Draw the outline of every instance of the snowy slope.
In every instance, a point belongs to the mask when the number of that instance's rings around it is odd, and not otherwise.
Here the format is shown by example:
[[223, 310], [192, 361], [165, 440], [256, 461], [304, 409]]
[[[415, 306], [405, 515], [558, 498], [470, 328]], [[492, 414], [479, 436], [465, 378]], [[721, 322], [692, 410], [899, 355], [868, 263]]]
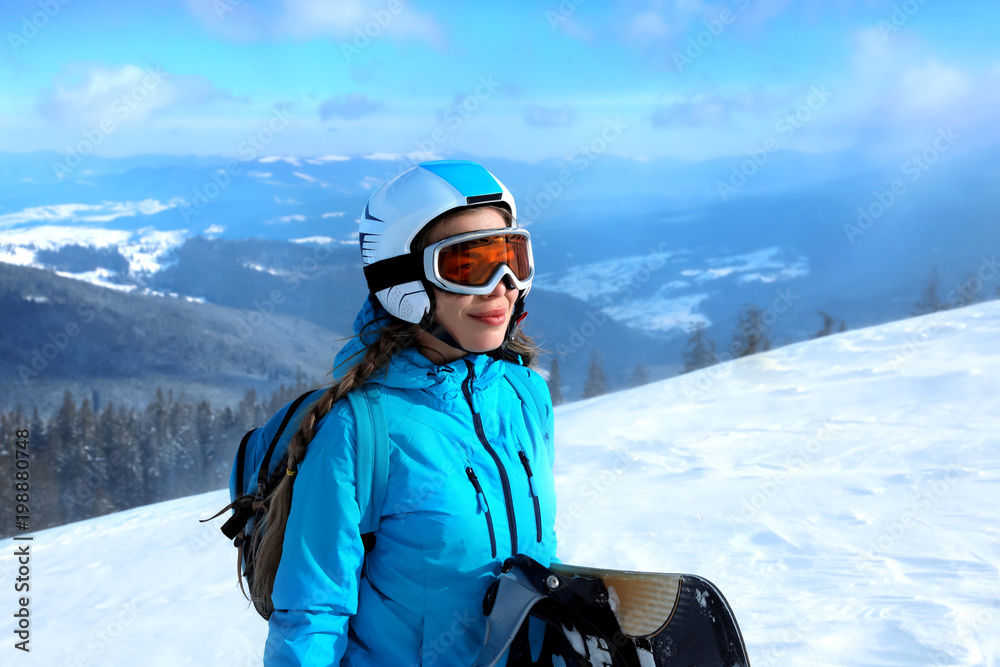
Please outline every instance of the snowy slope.
[[[170, 252], [182, 245], [188, 235], [184, 230], [174, 231], [159, 231], [149, 226], [137, 231], [121, 230], [68, 224], [64, 225], [44, 225], [13, 229], [0, 229], [0, 262], [39, 268], [47, 268], [36, 257], [38, 251], [59, 249], [68, 246], [84, 246], [96, 248], [114, 248], [126, 259], [129, 272], [135, 275], [150, 274], [160, 271], [168, 264]], [[106, 287], [121, 288], [99, 272], [89, 272], [63, 275]]]
[[[753, 665], [1000, 665], [1000, 483], [1000, 301], [799, 344], [625, 392], [564, 406], [557, 410], [560, 555], [565, 562], [647, 570], [697, 572], [717, 582], [734, 606], [746, 637]], [[196, 522], [225, 504], [227, 494], [219, 491], [40, 532], [32, 542], [32, 664], [167, 665], [259, 665], [266, 625], [243, 602], [235, 583], [235, 552], [214, 528]], [[0, 590], [4, 591], [3, 663], [14, 653], [11, 626], [14, 541], [0, 542]]]

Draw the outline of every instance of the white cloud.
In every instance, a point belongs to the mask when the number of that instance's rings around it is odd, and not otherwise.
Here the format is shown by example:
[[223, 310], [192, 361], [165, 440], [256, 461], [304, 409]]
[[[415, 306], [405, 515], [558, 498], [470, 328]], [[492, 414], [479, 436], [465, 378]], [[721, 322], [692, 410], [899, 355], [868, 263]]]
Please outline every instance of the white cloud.
[[354, 38], [358, 32], [373, 38], [383, 34], [394, 39], [415, 38], [439, 47], [443, 41], [441, 30], [436, 21], [428, 15], [420, 14], [401, 0], [394, 4], [402, 9], [394, 13], [383, 0], [340, 0], [334, 3], [327, 0], [284, 0], [285, 13], [277, 27], [285, 34], [300, 38], [331, 36], [339, 38]]
[[934, 112], [944, 110], [973, 90], [973, 84], [969, 76], [956, 68], [944, 66], [935, 61], [930, 61], [923, 65], [908, 69], [902, 73], [897, 88], [900, 102], [915, 113]]
[[403, 159], [407, 154], [393, 153], [376, 152], [374, 153], [361, 156], [365, 159], [387, 161], [394, 161]]
[[324, 156], [313, 158], [309, 158], [305, 160], [307, 163], [314, 164], [321, 164], [331, 162], [349, 161], [351, 158], [347, 156], [333, 155]]
[[629, 26], [629, 33], [633, 36], [642, 40], [657, 39], [665, 39], [671, 37], [673, 32], [666, 21], [659, 13], [649, 10], [634, 16]]
[[809, 122], [809, 131], [799, 133], [805, 142], [826, 136], [833, 144], [858, 146], [883, 160], [894, 159], [925, 147], [941, 128], [955, 127], [964, 135], [976, 134], [984, 144], [1000, 139], [1000, 126], [995, 122], [1000, 110], [1000, 90], [989, 73], [978, 73], [942, 58], [939, 51], [932, 50], [913, 33], [904, 28], [887, 38], [876, 26], [856, 31], [852, 34], [852, 61], [846, 79], [829, 82], [833, 96], [829, 111]]
[[293, 172], [293, 175], [300, 178], [305, 180], [308, 182], [316, 182], [317, 179], [309, 175], [299, 172]]
[[844, 91], [844, 96], [857, 107], [859, 113], [870, 116], [874, 110], [891, 124], [948, 111], [975, 89], [975, 84], [972, 76], [955, 67], [944, 64], [922, 52], [917, 44], [906, 40], [887, 40], [877, 28], [859, 30], [855, 35], [854, 72], [851, 89]]
[[266, 38], [291, 38], [303, 40], [318, 38], [332, 38], [351, 45], [359, 33], [368, 40], [385, 37], [395, 41], [415, 39], [439, 48], [444, 44], [443, 32], [436, 20], [429, 15], [417, 12], [410, 4], [400, 0], [396, 3], [388, 3], [382, 0], [285, 0], [281, 3], [239, 3], [238, 8], [220, 0], [187, 0], [188, 7], [196, 18], [207, 27], [228, 38], [244, 41]]
[[414, 161], [421, 161], [439, 159], [441, 158], [431, 151], [426, 152], [422, 151], [413, 151], [406, 153], [397, 153], [377, 152], [361, 156], [364, 159], [382, 161], [401, 161], [405, 160]]
[[287, 156], [267, 156], [258, 159], [258, 162], [268, 164], [283, 161], [293, 166], [301, 166], [300, 158]]
[[332, 237], [324, 236], [313, 236], [311, 237], [307, 237], [289, 240], [293, 243], [302, 244], [314, 244], [325, 245], [337, 243], [339, 242]]
[[124, 123], [137, 123], [163, 109], [181, 105], [201, 105], [220, 100], [244, 101], [217, 87], [205, 76], [169, 73], [159, 65], [142, 67], [132, 64], [118, 66], [89, 62], [75, 62], [69, 64], [53, 77], [51, 85], [40, 92], [37, 104], [37, 111], [41, 117], [53, 124], [90, 128], [100, 128], [105, 132]]
[[298, 214], [296, 215], [282, 216], [275, 219], [268, 220], [265, 224], [285, 224], [297, 222], [303, 222], [307, 219], [305, 215]]

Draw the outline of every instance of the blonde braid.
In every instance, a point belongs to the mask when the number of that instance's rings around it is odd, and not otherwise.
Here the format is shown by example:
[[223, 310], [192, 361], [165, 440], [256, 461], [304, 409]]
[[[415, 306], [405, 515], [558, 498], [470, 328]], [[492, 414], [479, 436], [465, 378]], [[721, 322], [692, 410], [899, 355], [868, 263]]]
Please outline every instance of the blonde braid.
[[[378, 339], [366, 349], [361, 361], [349, 369], [340, 380], [331, 385], [306, 413], [290, 442], [287, 454], [287, 469], [294, 473], [305, 456], [306, 449], [315, 436], [319, 422], [329, 413], [335, 403], [346, 396], [350, 391], [362, 385], [378, 370], [385, 367], [396, 351], [413, 345], [420, 329], [406, 323], [397, 323], [382, 328]], [[261, 521], [255, 526], [254, 543], [254, 578], [251, 589], [252, 600], [259, 611], [268, 617], [273, 609], [271, 598], [274, 581], [281, 556], [286, 524], [291, 509], [293, 484], [296, 478], [295, 474], [286, 474], [264, 503], [268, 527], [261, 538]]]

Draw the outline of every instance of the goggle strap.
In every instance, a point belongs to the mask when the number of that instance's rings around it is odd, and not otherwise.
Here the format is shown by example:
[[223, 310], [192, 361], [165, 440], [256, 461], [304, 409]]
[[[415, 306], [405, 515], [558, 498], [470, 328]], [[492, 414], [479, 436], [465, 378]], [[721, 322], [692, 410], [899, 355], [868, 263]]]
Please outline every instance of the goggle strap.
[[410, 253], [377, 261], [364, 267], [364, 272], [370, 292], [374, 294], [394, 286], [421, 279], [424, 277], [422, 253]]

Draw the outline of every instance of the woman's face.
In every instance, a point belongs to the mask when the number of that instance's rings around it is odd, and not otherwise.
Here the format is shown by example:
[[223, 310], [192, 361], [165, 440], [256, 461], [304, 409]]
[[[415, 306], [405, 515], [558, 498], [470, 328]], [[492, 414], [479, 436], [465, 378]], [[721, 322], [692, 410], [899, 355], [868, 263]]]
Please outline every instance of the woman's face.
[[[519, 290], [507, 288], [502, 279], [491, 293], [484, 295], [461, 295], [434, 288], [435, 302], [435, 318], [463, 348], [471, 352], [484, 352], [496, 349], [503, 343]], [[488, 208], [480, 208], [469, 210], [436, 225], [428, 231], [425, 241], [427, 245], [458, 234], [489, 229], [502, 229], [506, 227], [504, 218], [495, 210]], [[436, 353], [427, 357], [440, 362], [438, 355], [443, 357], [444, 364], [465, 357], [465, 352], [444, 343], [426, 332], [421, 332], [417, 341], [419, 347], [428, 348]]]

